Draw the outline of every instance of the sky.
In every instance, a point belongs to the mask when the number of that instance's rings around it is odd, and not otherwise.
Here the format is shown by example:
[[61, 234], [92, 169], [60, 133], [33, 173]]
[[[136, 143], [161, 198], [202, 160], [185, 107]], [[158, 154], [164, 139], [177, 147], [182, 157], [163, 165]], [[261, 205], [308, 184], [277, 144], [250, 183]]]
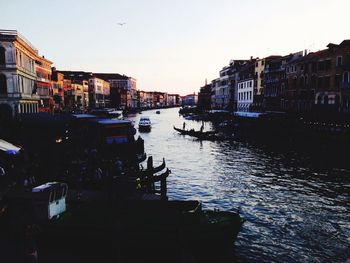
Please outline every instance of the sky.
[[38, 49], [40, 54], [52, 61], [58, 70], [80, 70], [92, 72], [110, 72], [123, 74], [137, 78], [137, 89], [148, 91], [160, 91], [184, 95], [198, 91], [204, 85], [206, 78], [209, 82], [219, 76], [219, 71], [233, 59], [248, 59], [252, 56], [261, 58], [270, 55], [283, 55], [307, 49], [313, 51], [324, 49], [329, 42], [338, 44], [345, 39], [350, 39], [350, 25], [349, 18], [350, 0], [247, 0], [243, 1], [229, 0], [103, 0], [97, 1], [83, 0], [53, 0], [49, 1], [39, 0], [0, 0], [0, 29], [16, 29], [23, 35]]

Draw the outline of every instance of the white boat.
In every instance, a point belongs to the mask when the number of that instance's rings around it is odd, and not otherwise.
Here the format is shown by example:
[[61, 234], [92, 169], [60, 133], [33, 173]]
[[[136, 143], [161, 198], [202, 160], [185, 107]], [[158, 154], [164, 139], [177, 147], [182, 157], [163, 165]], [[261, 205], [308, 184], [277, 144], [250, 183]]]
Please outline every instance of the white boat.
[[139, 130], [142, 131], [150, 131], [151, 129], [151, 122], [149, 117], [145, 116], [144, 116], [140, 118], [139, 125]]

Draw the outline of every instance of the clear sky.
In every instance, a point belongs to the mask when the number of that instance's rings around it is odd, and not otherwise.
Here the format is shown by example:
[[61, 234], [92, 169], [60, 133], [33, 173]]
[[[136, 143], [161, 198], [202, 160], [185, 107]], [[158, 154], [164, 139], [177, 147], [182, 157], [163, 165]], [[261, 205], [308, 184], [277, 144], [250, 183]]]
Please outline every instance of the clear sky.
[[[73, 0], [48, 1], [40, 0], [0, 0], [0, 28], [17, 30], [36, 46], [40, 53], [54, 62], [57, 68], [63, 70], [80, 70], [96, 72], [116, 72], [137, 78], [137, 89], [162, 91], [184, 95], [188, 93], [197, 92], [204, 83], [206, 78], [210, 81], [218, 76], [220, 69], [229, 63], [230, 59], [247, 59], [251, 56], [262, 57], [274, 54], [286, 54], [306, 49], [314, 51], [325, 48], [329, 42], [338, 43], [350, 37], [350, 24], [349, 20], [350, 0], [247, 0], [243, 1], [229, 0], [114, 0], [107, 1]], [[126, 23], [122, 27], [117, 23]]]

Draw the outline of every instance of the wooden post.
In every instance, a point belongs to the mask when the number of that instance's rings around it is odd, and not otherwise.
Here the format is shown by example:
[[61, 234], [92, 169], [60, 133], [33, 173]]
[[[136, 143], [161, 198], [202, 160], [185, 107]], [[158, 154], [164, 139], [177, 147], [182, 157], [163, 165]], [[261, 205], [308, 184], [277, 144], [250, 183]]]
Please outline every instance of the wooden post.
[[160, 183], [161, 199], [162, 200], [167, 200], [167, 185], [166, 178], [162, 178]]
[[147, 162], [147, 169], [149, 172], [148, 178], [146, 179], [150, 182], [147, 186], [147, 191], [153, 192], [155, 189], [155, 183], [153, 181], [153, 174], [154, 176], [153, 167], [154, 169], [153, 164], [153, 157], [151, 156], [149, 156]]

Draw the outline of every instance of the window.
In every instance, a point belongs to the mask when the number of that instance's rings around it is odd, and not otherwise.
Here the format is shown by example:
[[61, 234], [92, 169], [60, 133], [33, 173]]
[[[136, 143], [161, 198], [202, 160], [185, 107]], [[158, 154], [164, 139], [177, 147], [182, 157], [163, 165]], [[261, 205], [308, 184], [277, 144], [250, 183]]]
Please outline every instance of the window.
[[334, 83], [336, 88], [339, 88], [340, 86], [341, 79], [341, 75], [337, 75], [339, 74], [335, 75], [335, 83]]
[[336, 65], [337, 66], [341, 66], [342, 64], [342, 56], [337, 56]]
[[325, 70], [329, 70], [331, 67], [331, 61], [332, 60], [328, 59], [326, 60], [325, 60], [324, 64], [324, 68]]
[[349, 81], [349, 72], [344, 72], [343, 77], [343, 81], [344, 83], [348, 83]]
[[320, 61], [319, 60], [318, 65], [317, 67], [318, 71], [322, 71], [325, 70], [325, 62], [324, 61]]
[[7, 83], [6, 76], [2, 74], [0, 74], [0, 94], [4, 95], [7, 94]]
[[5, 48], [1, 47], [0, 48], [0, 64], [6, 64], [5, 55]]

